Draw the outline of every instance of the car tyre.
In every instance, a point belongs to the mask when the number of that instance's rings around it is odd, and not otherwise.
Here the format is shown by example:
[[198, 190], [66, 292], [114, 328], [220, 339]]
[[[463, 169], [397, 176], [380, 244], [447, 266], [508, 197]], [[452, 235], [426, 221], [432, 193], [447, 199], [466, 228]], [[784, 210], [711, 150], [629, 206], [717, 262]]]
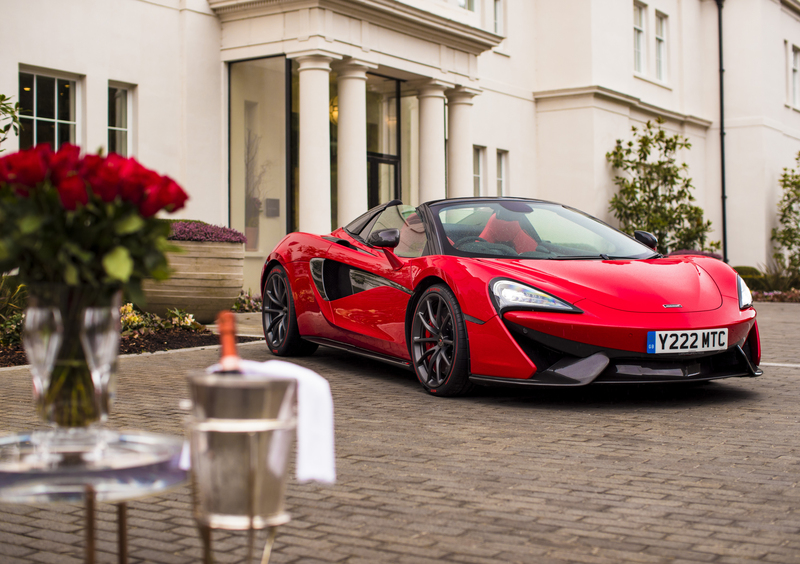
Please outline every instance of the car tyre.
[[461, 310], [453, 292], [445, 285], [437, 284], [426, 289], [420, 297], [415, 307], [411, 330], [411, 355], [415, 372], [420, 382], [429, 393], [440, 396], [453, 396], [462, 395], [473, 389], [469, 379], [469, 356], [466, 330]]
[[266, 342], [272, 353], [278, 356], [303, 356], [311, 354], [318, 348], [317, 344], [302, 339], [299, 333], [291, 287], [285, 270], [280, 266], [275, 266], [269, 273], [266, 279], [262, 293], [262, 324]]

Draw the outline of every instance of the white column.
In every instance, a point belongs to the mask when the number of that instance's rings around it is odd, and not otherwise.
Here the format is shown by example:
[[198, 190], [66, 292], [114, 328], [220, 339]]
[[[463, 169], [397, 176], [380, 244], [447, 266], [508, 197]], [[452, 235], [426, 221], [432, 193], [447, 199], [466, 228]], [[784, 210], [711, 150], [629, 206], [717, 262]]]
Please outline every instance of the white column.
[[299, 231], [319, 234], [331, 232], [331, 211], [329, 95], [329, 78], [331, 57], [314, 54], [297, 57], [299, 64], [299, 171]]
[[447, 196], [451, 198], [473, 196], [474, 192], [473, 173], [473, 151], [471, 125], [471, 111], [476, 91], [459, 87], [447, 91], [448, 106], [448, 136], [447, 159], [447, 173], [448, 179]]
[[444, 99], [444, 92], [447, 86], [439, 82], [431, 81], [418, 86], [419, 112], [419, 202], [423, 203], [432, 200], [442, 199], [446, 197], [445, 151]]
[[366, 84], [366, 71], [377, 66], [359, 61], [350, 60], [337, 67], [338, 77], [338, 221], [340, 225], [345, 225], [367, 211], [368, 201], [367, 173]]

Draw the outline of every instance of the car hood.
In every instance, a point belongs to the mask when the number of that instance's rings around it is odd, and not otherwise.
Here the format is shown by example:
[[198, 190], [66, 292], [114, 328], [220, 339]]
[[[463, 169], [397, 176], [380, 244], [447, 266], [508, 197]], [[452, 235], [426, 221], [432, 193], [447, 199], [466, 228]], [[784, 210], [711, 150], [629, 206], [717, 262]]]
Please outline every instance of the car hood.
[[542, 289], [549, 291], [554, 288], [562, 288], [572, 295], [573, 299], [561, 296], [574, 304], [585, 298], [601, 305], [622, 311], [647, 313], [664, 312], [696, 312], [718, 309], [722, 304], [722, 296], [715, 282], [707, 272], [687, 257], [677, 257], [645, 260], [538, 260], [480, 259], [521, 282], [527, 282], [534, 285], [542, 284]]

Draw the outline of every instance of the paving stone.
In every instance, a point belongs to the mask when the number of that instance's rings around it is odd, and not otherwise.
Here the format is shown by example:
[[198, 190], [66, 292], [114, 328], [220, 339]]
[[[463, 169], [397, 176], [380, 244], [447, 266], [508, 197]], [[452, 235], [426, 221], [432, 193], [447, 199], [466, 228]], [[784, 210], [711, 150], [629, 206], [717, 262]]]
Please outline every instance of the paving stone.
[[[800, 368], [765, 366], [762, 378], [725, 380], [704, 387], [636, 386], [538, 390], [481, 389], [467, 398], [445, 399], [425, 395], [411, 373], [321, 347], [313, 356], [291, 360], [320, 373], [330, 382], [335, 404], [338, 483], [330, 487], [289, 479], [286, 504], [294, 521], [279, 528], [270, 563], [341, 562], [347, 564], [393, 562], [423, 564], [428, 562], [557, 564], [578, 563], [798, 563], [800, 555]], [[177, 406], [188, 394], [184, 374], [216, 362], [217, 348], [120, 358], [117, 399], [108, 426], [184, 436], [184, 413]], [[81, 504], [0, 505], [0, 563], [83, 562], [84, 510]], [[202, 548], [192, 514], [191, 491], [186, 487], [128, 503], [129, 563], [177, 564], [201, 561]], [[765, 362], [800, 365], [800, 304], [757, 304]], [[30, 398], [30, 376], [26, 367], [0, 373], [0, 430], [19, 433], [39, 425]], [[97, 562], [116, 562], [116, 508], [111, 504], [97, 504]], [[244, 563], [247, 547], [246, 532], [214, 532], [215, 559], [222, 563]], [[273, 358], [262, 342], [239, 347], [243, 358], [262, 362]], [[265, 532], [256, 537], [256, 553], [264, 546]]]

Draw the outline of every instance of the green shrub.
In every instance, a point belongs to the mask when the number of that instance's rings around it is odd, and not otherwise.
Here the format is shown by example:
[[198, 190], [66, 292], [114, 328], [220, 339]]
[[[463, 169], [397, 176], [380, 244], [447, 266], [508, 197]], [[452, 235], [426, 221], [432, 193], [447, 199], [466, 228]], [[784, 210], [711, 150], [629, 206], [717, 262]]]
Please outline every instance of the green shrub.
[[711, 222], [703, 220], [703, 208], [690, 204], [693, 200], [691, 179], [686, 174], [689, 168], [685, 163], [677, 165], [675, 154], [679, 150], [692, 148], [687, 139], [677, 134], [669, 137], [662, 128], [665, 120], [659, 116], [655, 124], [648, 121], [642, 131], [632, 126], [633, 140], [626, 143], [618, 138], [614, 150], [606, 154], [607, 162], [625, 174], [616, 177], [614, 181], [620, 190], [611, 199], [609, 209], [619, 222], [621, 230], [631, 235], [636, 230], [649, 231], [658, 238], [658, 251], [666, 255], [678, 249], [714, 250], [720, 247], [718, 242], [706, 244], [707, 237], [711, 230]]
[[750, 290], [755, 291], [763, 291], [767, 290], [766, 285], [766, 278], [763, 272], [756, 267], [746, 266], [736, 266], [733, 267], [745, 282]]
[[19, 344], [22, 338], [23, 321], [24, 317], [22, 313], [16, 313], [0, 321], [0, 346], [11, 346]]
[[800, 285], [800, 276], [792, 274], [788, 269], [786, 263], [775, 261], [770, 261], [763, 269], [764, 274], [763, 285], [759, 288], [755, 288], [768, 292], [785, 292]]
[[773, 228], [771, 237], [775, 251], [772, 258], [793, 277], [800, 278], [800, 153], [796, 156], [797, 168], [792, 170], [785, 168], [779, 182], [783, 191], [782, 197], [778, 204], [778, 219], [781, 227]]
[[0, 345], [6, 346], [15, 345], [21, 342], [23, 314], [27, 301], [27, 294], [25, 285], [21, 283], [17, 276], [0, 276]]

